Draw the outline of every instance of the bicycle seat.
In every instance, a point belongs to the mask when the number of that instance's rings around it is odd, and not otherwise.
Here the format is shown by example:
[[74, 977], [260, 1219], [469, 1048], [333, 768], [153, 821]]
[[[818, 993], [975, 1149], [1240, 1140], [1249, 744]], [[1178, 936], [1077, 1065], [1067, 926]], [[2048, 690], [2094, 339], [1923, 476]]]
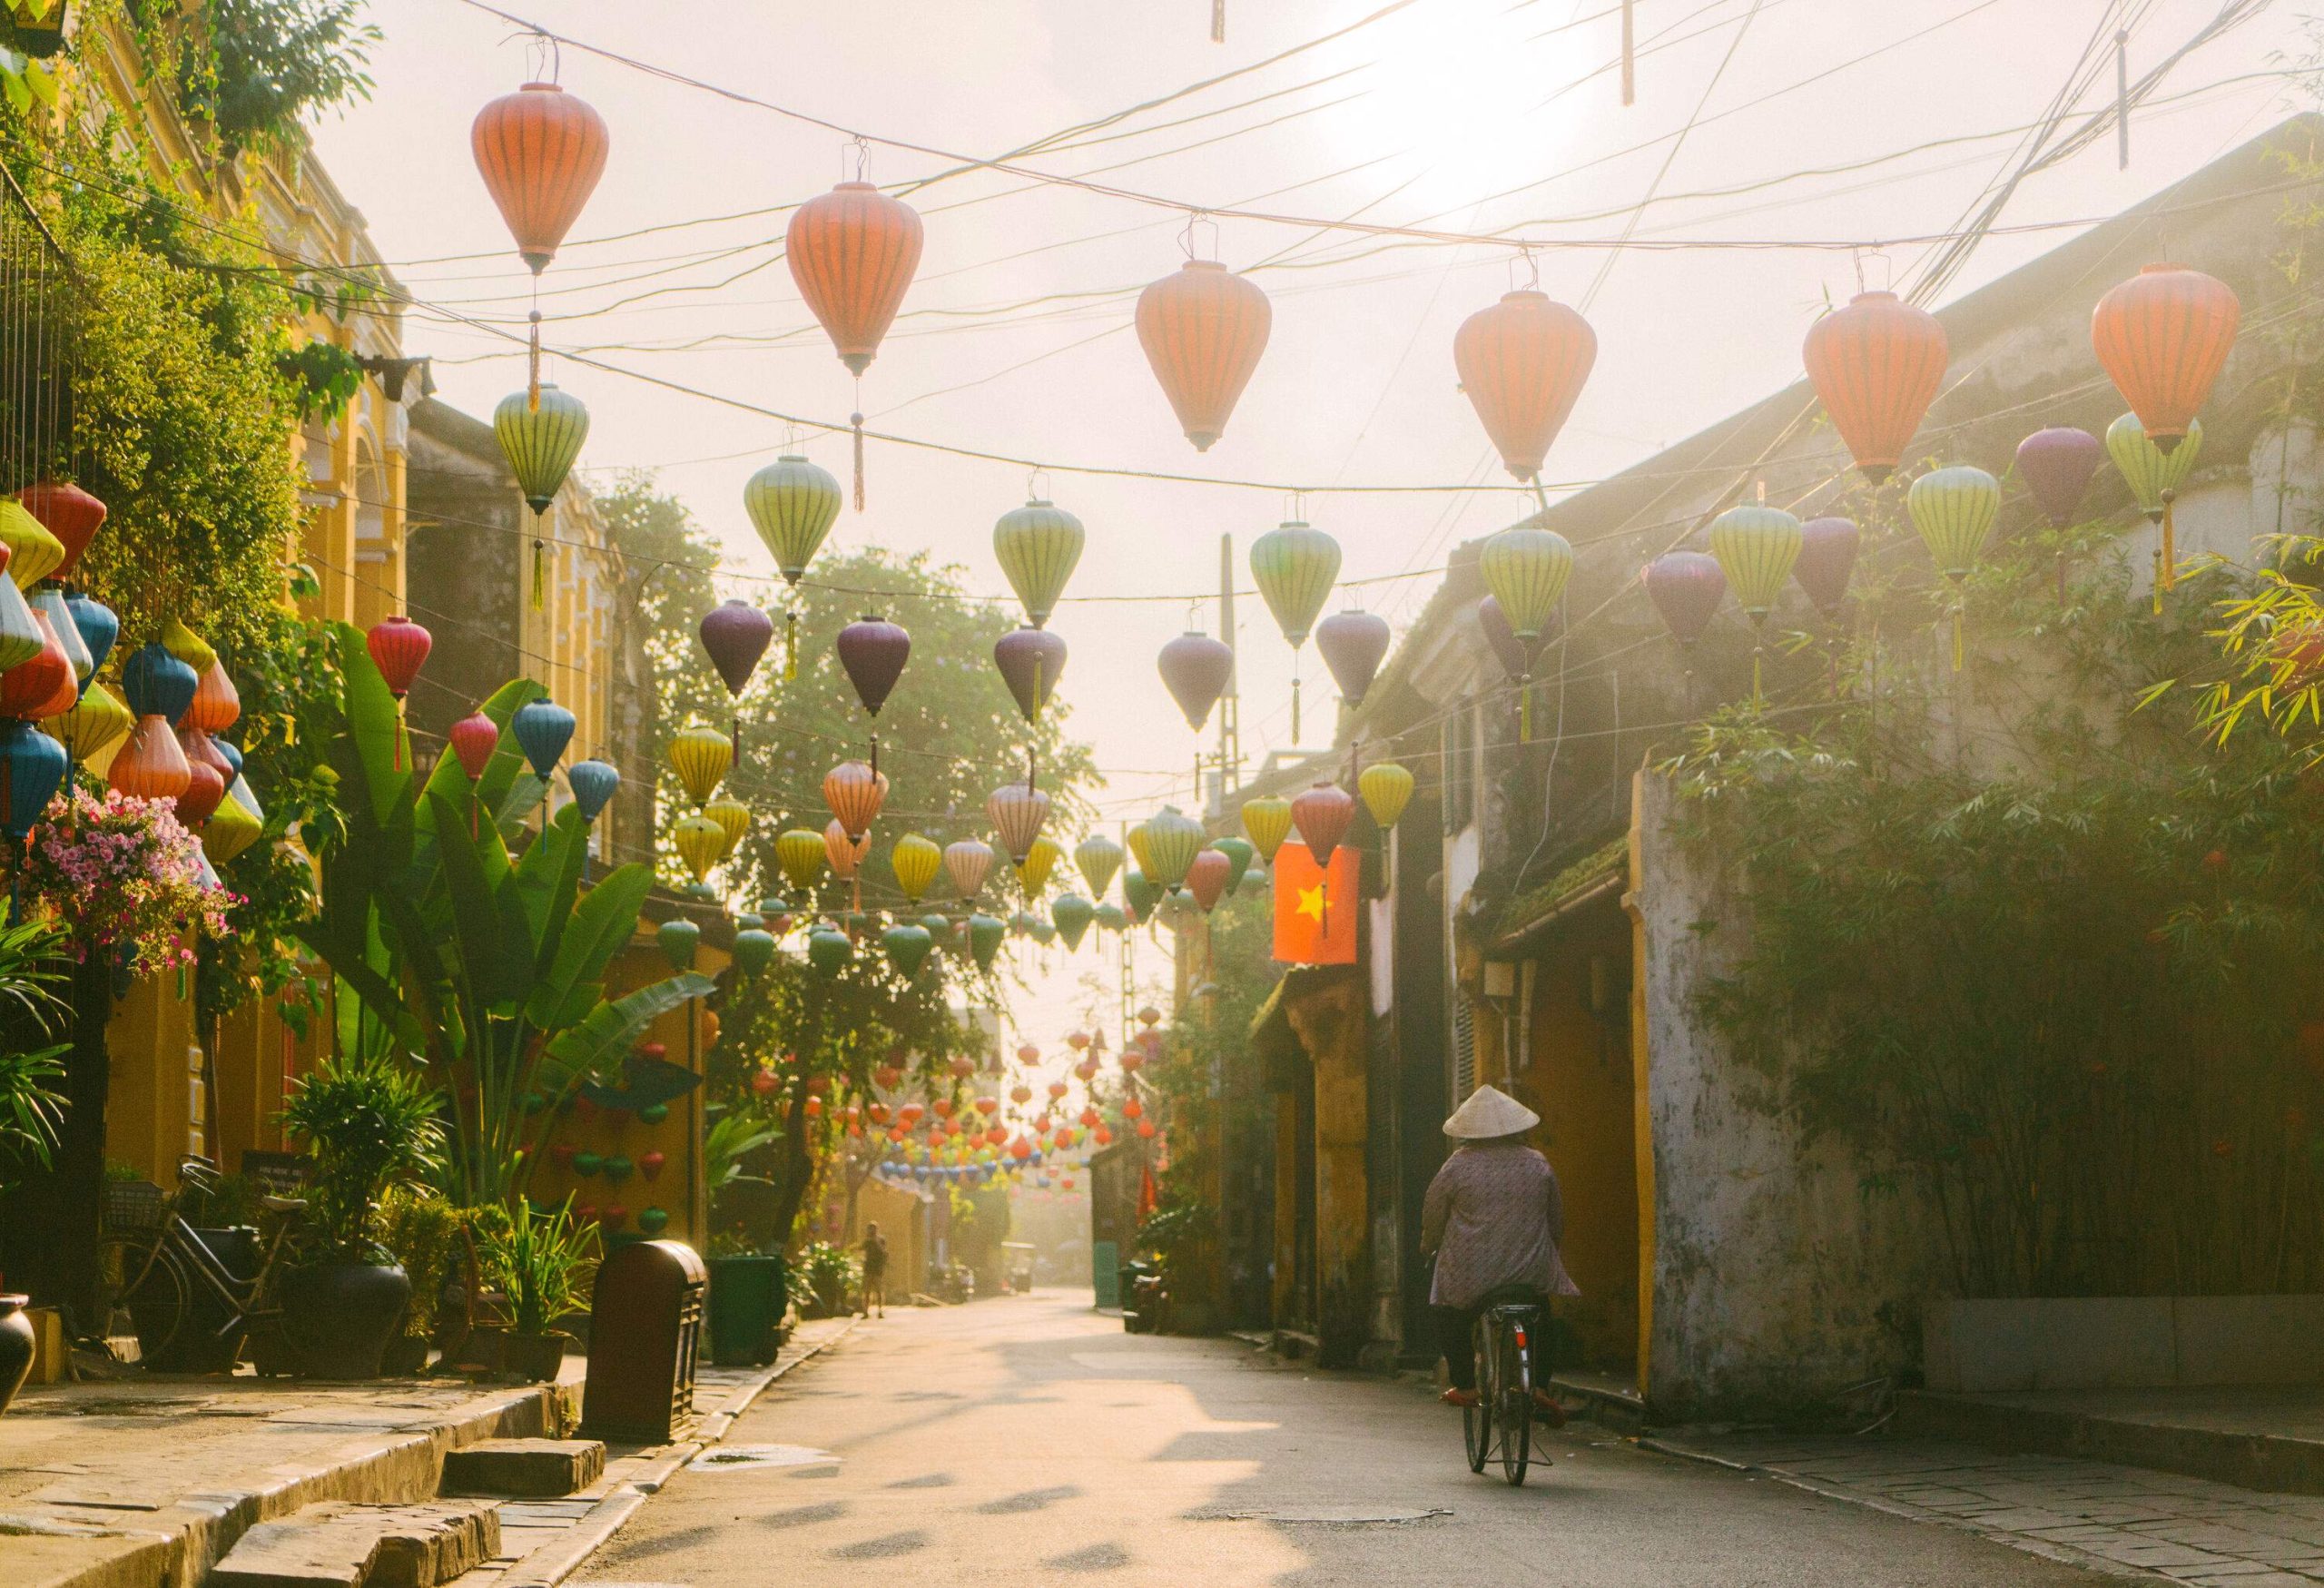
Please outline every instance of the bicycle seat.
[[307, 1205], [306, 1199], [261, 1194], [258, 1198], [261, 1207], [265, 1210], [277, 1213], [289, 1213], [304, 1209]]

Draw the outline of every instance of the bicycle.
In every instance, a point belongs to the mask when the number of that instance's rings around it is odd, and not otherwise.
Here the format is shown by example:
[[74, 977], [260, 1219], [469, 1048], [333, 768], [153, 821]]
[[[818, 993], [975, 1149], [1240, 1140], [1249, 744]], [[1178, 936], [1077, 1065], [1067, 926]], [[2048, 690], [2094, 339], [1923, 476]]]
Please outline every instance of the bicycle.
[[1497, 1455], [1509, 1485], [1522, 1486], [1530, 1461], [1534, 1404], [1533, 1341], [1544, 1312], [1538, 1300], [1512, 1298], [1489, 1302], [1476, 1319], [1472, 1338], [1476, 1369], [1477, 1403], [1463, 1408], [1464, 1437], [1471, 1471], [1481, 1474]]
[[[252, 1332], [280, 1327], [281, 1308], [271, 1305], [273, 1276], [291, 1222], [287, 1216], [305, 1208], [303, 1199], [261, 1195], [260, 1207], [277, 1216], [275, 1230], [254, 1276], [240, 1279], [199, 1236], [184, 1214], [185, 1204], [194, 1196], [216, 1192], [222, 1180], [216, 1164], [205, 1158], [189, 1154], [179, 1160], [179, 1189], [163, 1202], [159, 1224], [152, 1229], [109, 1234], [99, 1244], [95, 1321], [104, 1350], [117, 1361], [157, 1367], [182, 1359], [202, 1368], [231, 1370]], [[206, 1301], [212, 1317], [199, 1317]]]

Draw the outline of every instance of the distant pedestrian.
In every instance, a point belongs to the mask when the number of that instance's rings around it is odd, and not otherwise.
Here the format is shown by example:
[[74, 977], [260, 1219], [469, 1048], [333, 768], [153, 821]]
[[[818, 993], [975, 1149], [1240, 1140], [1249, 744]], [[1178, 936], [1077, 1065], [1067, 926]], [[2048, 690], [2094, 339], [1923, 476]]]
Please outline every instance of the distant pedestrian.
[[[1424, 1198], [1421, 1249], [1435, 1256], [1430, 1303], [1451, 1386], [1443, 1398], [1451, 1405], [1477, 1405], [1472, 1336], [1477, 1317], [1492, 1302], [1523, 1297], [1546, 1307], [1550, 1297], [1579, 1295], [1558, 1253], [1565, 1224], [1558, 1179], [1545, 1158], [1524, 1139], [1541, 1117], [1512, 1098], [1490, 1085], [1479, 1088], [1442, 1127], [1459, 1144], [1433, 1179]], [[1540, 1407], [1554, 1426], [1565, 1417], [1545, 1388], [1536, 1388]]]
[[864, 1238], [860, 1248], [862, 1281], [862, 1317], [872, 1317], [876, 1305], [878, 1317], [884, 1318], [884, 1280], [889, 1254], [888, 1246], [876, 1222], [866, 1222]]

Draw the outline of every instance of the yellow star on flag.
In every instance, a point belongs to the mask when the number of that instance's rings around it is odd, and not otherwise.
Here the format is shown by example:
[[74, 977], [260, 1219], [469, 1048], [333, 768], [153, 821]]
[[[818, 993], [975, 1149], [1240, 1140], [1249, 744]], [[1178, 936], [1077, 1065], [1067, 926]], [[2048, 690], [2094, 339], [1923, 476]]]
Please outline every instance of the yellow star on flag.
[[1295, 913], [1314, 919], [1320, 926], [1324, 917], [1324, 889], [1320, 885], [1312, 889], [1299, 889]]

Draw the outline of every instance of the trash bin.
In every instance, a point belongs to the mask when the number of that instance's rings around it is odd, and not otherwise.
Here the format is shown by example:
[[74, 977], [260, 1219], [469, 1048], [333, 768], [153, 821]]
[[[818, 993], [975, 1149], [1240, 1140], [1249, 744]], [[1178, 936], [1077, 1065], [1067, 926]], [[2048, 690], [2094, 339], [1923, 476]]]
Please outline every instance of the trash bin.
[[708, 1305], [712, 1362], [722, 1366], [766, 1366], [777, 1359], [780, 1327], [787, 1308], [787, 1280], [784, 1259], [779, 1256], [719, 1256], [709, 1259]]

